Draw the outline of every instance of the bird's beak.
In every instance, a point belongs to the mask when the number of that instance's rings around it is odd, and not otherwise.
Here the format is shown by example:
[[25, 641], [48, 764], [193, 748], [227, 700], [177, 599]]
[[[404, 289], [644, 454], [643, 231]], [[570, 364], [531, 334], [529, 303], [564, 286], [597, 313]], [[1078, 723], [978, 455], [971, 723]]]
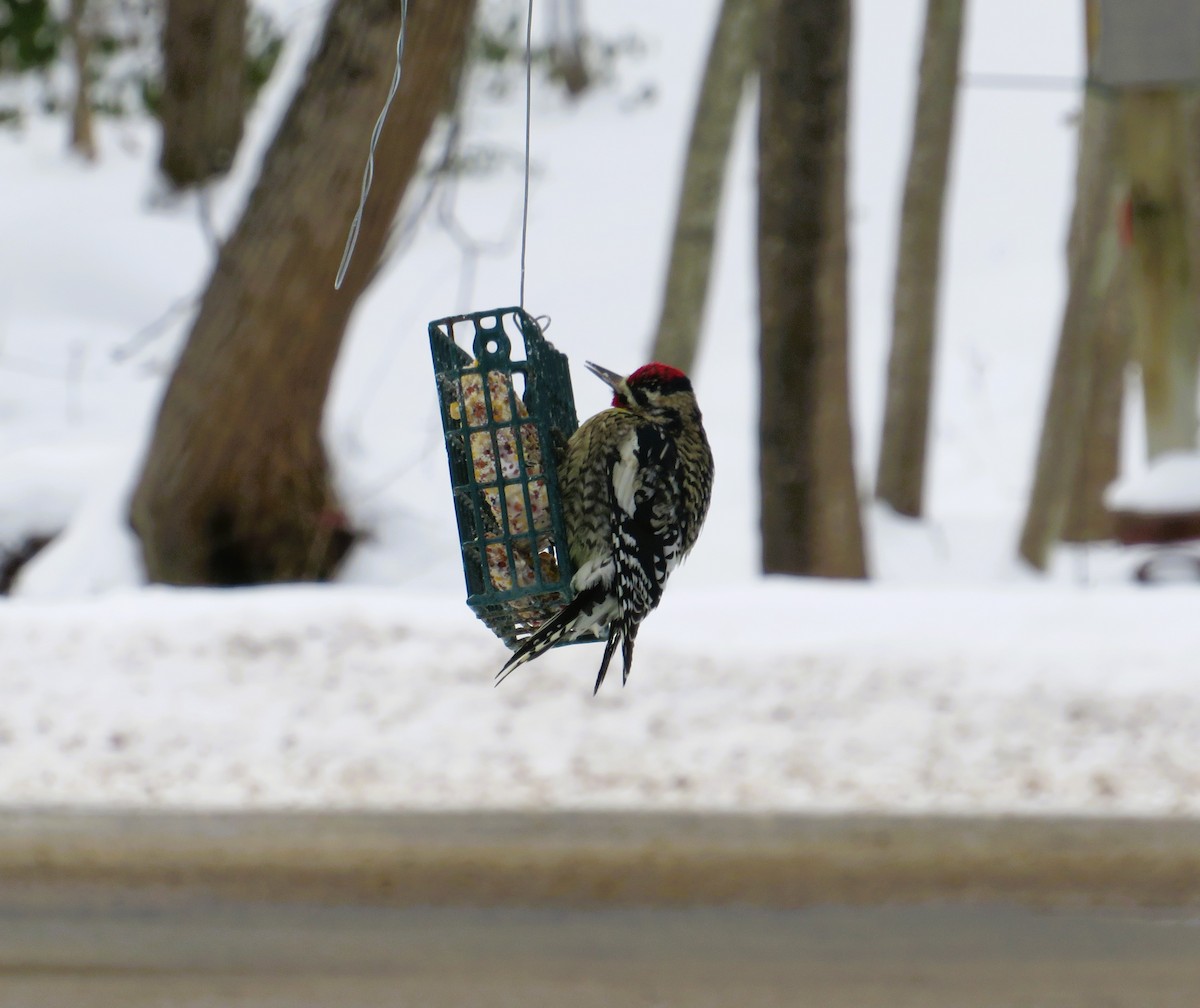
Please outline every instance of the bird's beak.
[[611, 387], [615, 391], [622, 392], [625, 380], [624, 376], [611, 371], [591, 362], [586, 362], [586, 367], [595, 375]]

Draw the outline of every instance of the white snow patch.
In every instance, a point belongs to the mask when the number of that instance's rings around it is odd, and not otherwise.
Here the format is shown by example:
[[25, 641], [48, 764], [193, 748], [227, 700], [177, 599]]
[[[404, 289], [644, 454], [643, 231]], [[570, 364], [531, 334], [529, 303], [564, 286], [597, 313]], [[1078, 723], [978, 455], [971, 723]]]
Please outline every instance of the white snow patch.
[[1105, 503], [1110, 510], [1150, 514], [1174, 514], [1200, 511], [1200, 452], [1170, 452], [1160, 456], [1148, 465], [1144, 472], [1125, 477], [1113, 483], [1106, 492]]

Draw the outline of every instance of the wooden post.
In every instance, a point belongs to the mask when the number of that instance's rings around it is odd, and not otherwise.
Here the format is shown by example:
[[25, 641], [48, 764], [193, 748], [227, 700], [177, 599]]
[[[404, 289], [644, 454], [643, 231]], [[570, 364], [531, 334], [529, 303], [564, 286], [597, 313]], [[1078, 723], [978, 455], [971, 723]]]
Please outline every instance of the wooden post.
[[1087, 25], [1092, 84], [1116, 94], [1121, 140], [1120, 164], [1129, 188], [1132, 238], [1130, 284], [1135, 330], [1135, 355], [1141, 366], [1149, 453], [1152, 458], [1172, 450], [1194, 450], [1197, 436], [1197, 376], [1200, 369], [1200, 313], [1196, 302], [1200, 276], [1191, 225], [1198, 217], [1193, 190], [1196, 173], [1194, 100], [1184, 96], [1200, 84], [1200, 6], [1193, 0], [1087, 0]]
[[1172, 450], [1193, 450], [1196, 445], [1197, 415], [1197, 379], [1200, 368], [1200, 323], [1193, 281], [1192, 251], [1188, 233], [1189, 211], [1186, 188], [1187, 150], [1185, 102], [1178, 88], [1129, 91], [1119, 98], [1124, 168], [1128, 179], [1132, 229], [1132, 300], [1136, 331], [1135, 352], [1142, 371], [1148, 450], [1151, 458]]

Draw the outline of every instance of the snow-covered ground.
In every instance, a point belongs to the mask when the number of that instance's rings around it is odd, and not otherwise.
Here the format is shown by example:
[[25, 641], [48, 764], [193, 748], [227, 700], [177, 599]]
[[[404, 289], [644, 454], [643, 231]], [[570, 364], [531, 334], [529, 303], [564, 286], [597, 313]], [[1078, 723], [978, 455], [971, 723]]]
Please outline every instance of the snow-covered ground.
[[227, 806], [292, 804], [385, 807], [639, 807], [751, 809], [997, 810], [1200, 813], [1200, 698], [1196, 691], [1194, 592], [876, 589], [790, 582], [676, 595], [645, 626], [628, 686], [611, 679], [592, 697], [597, 648], [563, 648], [491, 687], [505, 650], [447, 600], [380, 589], [301, 588], [212, 593], [156, 590], [54, 605], [17, 602], [1, 609], [0, 793], [9, 801]]
[[[146, 123], [103, 124], [100, 164], [86, 167], [64, 156], [63, 123], [36, 119], [22, 134], [0, 133], [0, 541], [70, 527], [22, 576], [17, 596], [0, 604], [0, 802], [205, 805], [634, 806], [1200, 812], [1200, 591], [1190, 584], [1138, 589], [1127, 579], [1136, 559], [1109, 547], [1060, 554], [1045, 580], [1020, 569], [1013, 556], [1063, 294], [1062, 257], [1079, 91], [967, 88], [962, 103], [948, 236], [928, 521], [915, 523], [867, 509], [873, 583], [853, 586], [757, 576], [752, 113], [739, 126], [697, 384], [718, 462], [718, 481], [707, 531], [643, 630], [629, 687], [611, 681], [592, 698], [597, 648], [562, 648], [492, 689], [504, 652], [465, 608], [424, 334], [427, 319], [516, 301], [520, 176], [516, 165], [457, 183], [442, 210], [489, 250], [471, 257], [432, 216], [362, 302], [340, 363], [326, 426], [344, 496], [365, 538], [337, 586], [188, 593], [142, 586], [123, 511], [149, 422], [212, 258], [195, 200], [162, 201], [153, 178], [154, 132]], [[572, 105], [543, 87], [534, 94], [534, 171], [526, 305], [553, 318], [550, 338], [573, 358], [581, 414], [604, 406], [604, 388], [580, 368], [585, 358], [625, 371], [643, 362], [657, 306], [678, 171], [715, 2], [609, 0], [588, 10], [602, 34], [637, 33], [647, 50], [621, 63], [617, 83]], [[890, 276], [920, 29], [918, 0], [858, 0], [856, 12], [852, 196], [855, 427], [864, 486], [873, 469], [890, 312]], [[973, 5], [967, 72], [1079, 76], [1077, 5], [1016, 1]], [[230, 228], [320, 19], [321, 3], [273, 0], [293, 39], [259, 108], [233, 176], [209, 195], [217, 231]], [[499, 103], [479, 95], [468, 118], [472, 138], [520, 149], [520, 92]], [[1137, 425], [1130, 422], [1129, 468], [1139, 467]]]

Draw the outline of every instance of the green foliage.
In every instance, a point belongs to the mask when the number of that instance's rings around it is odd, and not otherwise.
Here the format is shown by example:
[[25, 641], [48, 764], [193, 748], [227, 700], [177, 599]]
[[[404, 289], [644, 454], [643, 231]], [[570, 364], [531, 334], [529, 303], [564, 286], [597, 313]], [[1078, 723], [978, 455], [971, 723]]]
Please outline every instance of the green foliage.
[[247, 100], [252, 103], [269, 79], [274, 70], [284, 45], [284, 36], [278, 25], [268, 13], [252, 7], [249, 16], [247, 30], [246, 67]]
[[[156, 116], [161, 98], [161, 39], [163, 0], [90, 0], [84, 26], [90, 42], [89, 72], [92, 109], [98, 114], [119, 117], [145, 113]], [[37, 74], [41, 108], [52, 113], [71, 108], [65, 85], [70, 76], [51, 73], [58, 65], [67, 63], [70, 53], [65, 23], [55, 17], [49, 0], [0, 0], [0, 80]], [[247, 102], [253, 102], [273, 72], [284, 43], [284, 33], [269, 13], [251, 6], [247, 28], [246, 63]], [[24, 109], [5, 101], [0, 93], [0, 126], [20, 124]]]
[[59, 26], [50, 9], [48, 0], [0, 0], [0, 73], [22, 72], [44, 68], [56, 58], [61, 34]]
[[[616, 82], [618, 64], [622, 59], [644, 55], [646, 47], [642, 39], [633, 35], [603, 37], [585, 30], [578, 38], [556, 40], [549, 43], [534, 43], [531, 55], [534, 69], [573, 97], [590, 87], [611, 85]], [[479, 74], [486, 92], [494, 97], [503, 98], [523, 79], [526, 41], [526, 4], [517, 0], [494, 0], [482, 8], [472, 46], [473, 69]]]

